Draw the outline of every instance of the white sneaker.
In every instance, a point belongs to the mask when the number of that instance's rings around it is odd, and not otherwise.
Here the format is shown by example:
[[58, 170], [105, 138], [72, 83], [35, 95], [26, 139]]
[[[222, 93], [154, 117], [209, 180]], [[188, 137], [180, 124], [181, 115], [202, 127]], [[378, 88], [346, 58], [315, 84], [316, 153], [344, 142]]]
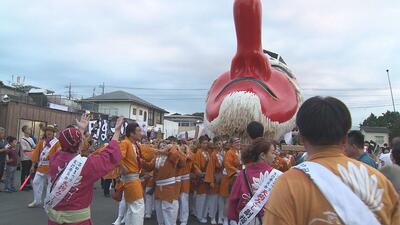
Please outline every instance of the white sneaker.
[[219, 218], [218, 223], [219, 224], [223, 224], [224, 222], [225, 221], [221, 218]]
[[213, 225], [216, 225], [217, 223], [215, 219], [214, 218], [211, 220], [211, 224]]
[[203, 218], [198, 221], [201, 223], [206, 224], [208, 222], [206, 218]]
[[187, 223], [180, 223], [180, 225], [187, 225]]
[[116, 225], [121, 225], [122, 224], [121, 219], [119, 216], [114, 223], [111, 224]]
[[40, 206], [38, 205], [41, 205], [34, 202], [30, 203], [30, 205], [29, 203], [28, 208], [34, 208]]

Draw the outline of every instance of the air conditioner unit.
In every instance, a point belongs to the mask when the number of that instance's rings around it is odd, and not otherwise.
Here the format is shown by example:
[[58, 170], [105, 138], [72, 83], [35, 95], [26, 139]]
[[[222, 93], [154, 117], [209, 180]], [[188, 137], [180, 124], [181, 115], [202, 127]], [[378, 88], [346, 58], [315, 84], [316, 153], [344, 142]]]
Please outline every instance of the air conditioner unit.
[[4, 95], [1, 99], [1, 100], [3, 103], [7, 103], [10, 102], [10, 99], [8, 95]]

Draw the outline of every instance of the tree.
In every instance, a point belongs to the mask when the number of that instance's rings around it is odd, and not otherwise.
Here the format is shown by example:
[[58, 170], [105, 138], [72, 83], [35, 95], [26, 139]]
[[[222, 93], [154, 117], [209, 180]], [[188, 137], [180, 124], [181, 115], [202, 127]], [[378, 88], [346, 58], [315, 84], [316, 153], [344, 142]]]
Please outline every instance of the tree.
[[368, 118], [364, 120], [361, 126], [382, 127], [387, 127], [390, 131], [390, 139], [400, 136], [400, 114], [399, 112], [395, 112], [387, 111], [387, 112], [378, 117], [376, 116], [372, 113], [371, 114]]
[[196, 116], [201, 117], [203, 118], [204, 116], [204, 112], [195, 112], [197, 113], [193, 113], [192, 116]]

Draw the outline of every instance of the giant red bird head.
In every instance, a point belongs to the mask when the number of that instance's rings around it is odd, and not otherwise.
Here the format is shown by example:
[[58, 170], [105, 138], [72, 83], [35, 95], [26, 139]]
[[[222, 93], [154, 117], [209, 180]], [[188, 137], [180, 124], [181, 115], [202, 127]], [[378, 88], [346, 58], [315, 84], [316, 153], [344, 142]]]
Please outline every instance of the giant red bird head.
[[264, 125], [266, 133], [271, 134], [276, 138], [291, 130], [295, 124], [295, 116], [302, 101], [301, 93], [294, 76], [283, 62], [278, 57], [274, 57], [264, 54], [261, 44], [261, 4], [260, 0], [235, 0], [234, 7], [234, 17], [237, 39], [237, 52], [232, 61], [230, 71], [224, 73], [217, 78], [209, 91], [206, 104], [205, 123], [206, 127], [215, 135], [232, 135], [245, 137], [245, 131], [248, 123], [252, 121], [259, 121]]

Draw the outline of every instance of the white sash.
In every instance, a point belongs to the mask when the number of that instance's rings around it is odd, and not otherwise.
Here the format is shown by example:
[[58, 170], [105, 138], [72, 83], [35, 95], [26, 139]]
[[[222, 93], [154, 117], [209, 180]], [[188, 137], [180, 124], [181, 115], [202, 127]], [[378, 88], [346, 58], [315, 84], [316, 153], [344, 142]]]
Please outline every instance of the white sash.
[[358, 225], [381, 225], [374, 214], [358, 196], [353, 192], [351, 188], [344, 183], [341, 179], [328, 169], [318, 163], [312, 162], [305, 162], [295, 167], [295, 168], [300, 170], [310, 177], [310, 178], [319, 189], [327, 200], [328, 201], [345, 224]]
[[78, 154], [69, 162], [64, 170], [58, 179], [53, 181], [53, 183], [56, 182], [54, 187], [48, 195], [45, 202], [45, 207], [46, 211], [53, 208], [65, 197], [72, 187], [76, 186], [79, 182], [81, 178], [80, 174], [82, 170], [87, 159], [86, 157], [83, 157]]
[[279, 176], [283, 173], [275, 169], [273, 169], [268, 175], [265, 179], [264, 177], [262, 184], [250, 200], [246, 205], [241, 211], [239, 215], [239, 225], [246, 225], [250, 223], [258, 214], [264, 207], [267, 202], [269, 198], [274, 184]]
[[46, 146], [46, 142], [43, 142], [43, 148], [40, 155], [39, 162], [39, 166], [48, 166], [49, 164], [48, 156], [50, 151], [58, 141], [58, 139], [57, 138], [53, 138], [50, 142], [50, 147]]

